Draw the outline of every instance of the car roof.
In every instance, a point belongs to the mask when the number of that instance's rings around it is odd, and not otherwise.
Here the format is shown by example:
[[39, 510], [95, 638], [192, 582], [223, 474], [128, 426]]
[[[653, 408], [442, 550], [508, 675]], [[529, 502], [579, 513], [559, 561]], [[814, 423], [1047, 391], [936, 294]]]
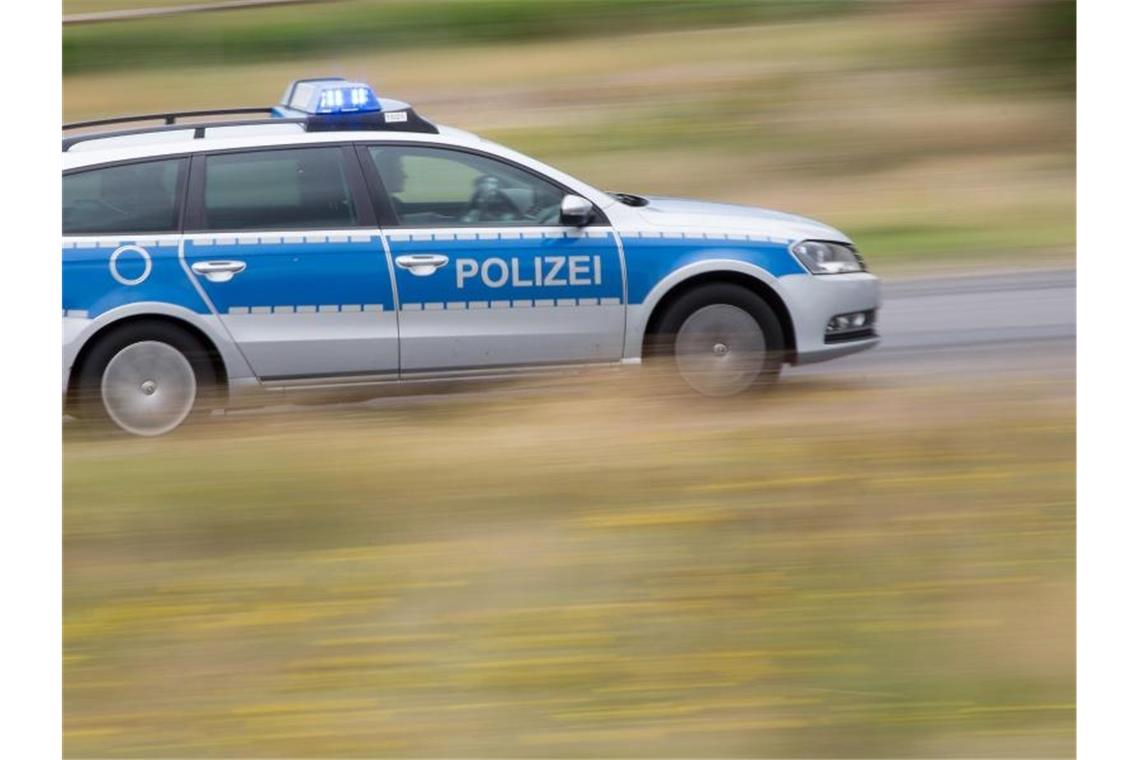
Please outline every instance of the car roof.
[[186, 128], [166, 131], [144, 131], [132, 134], [112, 135], [103, 138], [97, 137], [76, 144], [63, 154], [63, 170], [144, 158], [183, 155], [200, 152], [277, 146], [355, 142], [420, 142], [486, 149], [499, 153], [502, 147], [467, 131], [439, 125], [437, 133], [363, 130], [347, 131], [307, 132], [300, 124], [276, 122], [267, 119], [264, 123], [234, 125], [216, 124], [207, 128], [203, 137], [194, 138], [195, 124], [187, 124]]
[[[187, 129], [158, 132], [143, 132], [81, 142], [62, 154], [64, 171], [147, 158], [188, 155], [204, 152], [323, 144], [409, 142], [468, 148], [495, 155], [531, 169], [586, 197], [600, 208], [607, 208], [618, 202], [612, 196], [558, 169], [512, 149], [464, 130], [438, 125], [438, 133], [432, 133], [391, 130], [331, 131], [307, 132], [298, 124], [276, 124], [270, 119], [263, 124], [245, 124], [238, 126], [217, 125], [206, 129], [204, 137], [194, 138], [195, 125], [189, 124]], [[269, 132], [261, 127], [298, 127], [294, 130]], [[161, 139], [154, 139], [154, 135], [167, 135]]]

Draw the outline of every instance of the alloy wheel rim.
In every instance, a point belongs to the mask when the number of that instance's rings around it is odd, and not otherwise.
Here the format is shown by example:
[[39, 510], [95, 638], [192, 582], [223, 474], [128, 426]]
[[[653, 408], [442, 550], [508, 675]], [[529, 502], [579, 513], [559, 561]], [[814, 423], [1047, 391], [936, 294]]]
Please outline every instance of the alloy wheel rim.
[[708, 396], [728, 396], [744, 390], [753, 384], [764, 368], [766, 360], [766, 343], [763, 331], [755, 318], [744, 309], [728, 304], [711, 304], [695, 311], [683, 323], [677, 333], [674, 348], [674, 358], [681, 377], [695, 390]]
[[197, 394], [197, 381], [192, 365], [179, 350], [168, 344], [157, 341], [142, 341], [123, 348], [109, 362], [103, 373], [101, 384], [101, 394], [104, 407], [111, 420], [125, 431], [138, 435], [149, 436], [160, 435], [174, 429], [185, 420], [193, 408]]

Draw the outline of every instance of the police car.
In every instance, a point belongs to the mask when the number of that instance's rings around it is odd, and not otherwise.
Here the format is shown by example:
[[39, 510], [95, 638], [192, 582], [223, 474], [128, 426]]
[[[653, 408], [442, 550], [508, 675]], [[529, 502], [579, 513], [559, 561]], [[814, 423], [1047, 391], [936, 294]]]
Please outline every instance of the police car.
[[806, 218], [757, 208], [602, 191], [522, 154], [464, 131], [435, 125], [405, 103], [380, 97], [365, 83], [328, 78], [292, 82], [277, 107], [151, 114], [64, 125], [63, 151], [63, 388], [68, 411], [143, 436], [169, 432], [195, 413], [305, 388], [375, 388], [433, 380], [469, 380], [600, 364], [637, 364], [652, 357], [701, 394], [723, 397], [773, 382], [785, 363], [802, 365], [874, 347], [880, 288], [849, 239], [837, 230]]

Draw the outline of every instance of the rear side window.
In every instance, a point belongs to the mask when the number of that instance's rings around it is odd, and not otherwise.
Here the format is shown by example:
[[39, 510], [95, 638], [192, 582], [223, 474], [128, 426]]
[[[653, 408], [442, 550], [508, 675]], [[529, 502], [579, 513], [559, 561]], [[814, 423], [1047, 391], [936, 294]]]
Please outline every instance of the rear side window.
[[203, 224], [207, 230], [247, 230], [331, 228], [356, 226], [357, 215], [339, 146], [314, 148], [271, 150], [210, 155], [206, 157], [203, 202]]
[[112, 166], [68, 174], [63, 177], [63, 234], [158, 233], [178, 232], [179, 224], [180, 192], [188, 161], [185, 157]]

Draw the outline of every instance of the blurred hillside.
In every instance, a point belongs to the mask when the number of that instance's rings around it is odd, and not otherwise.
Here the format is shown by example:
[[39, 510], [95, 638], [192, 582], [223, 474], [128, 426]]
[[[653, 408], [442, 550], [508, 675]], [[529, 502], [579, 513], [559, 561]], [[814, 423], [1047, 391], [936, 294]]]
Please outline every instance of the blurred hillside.
[[[411, 101], [428, 117], [511, 145], [607, 189], [698, 197], [775, 207], [822, 218], [850, 232], [874, 266], [1070, 263], [1074, 241], [1073, 3], [1065, 1], [873, 3], [841, 2], [522, 2], [518, 0], [446, 0], [374, 2], [349, 1], [73, 26], [64, 29], [64, 120], [117, 113], [274, 102], [289, 79], [333, 72], [372, 81], [385, 94]], [[144, 5], [142, 0], [91, 0], [64, 7], [69, 11]]]

